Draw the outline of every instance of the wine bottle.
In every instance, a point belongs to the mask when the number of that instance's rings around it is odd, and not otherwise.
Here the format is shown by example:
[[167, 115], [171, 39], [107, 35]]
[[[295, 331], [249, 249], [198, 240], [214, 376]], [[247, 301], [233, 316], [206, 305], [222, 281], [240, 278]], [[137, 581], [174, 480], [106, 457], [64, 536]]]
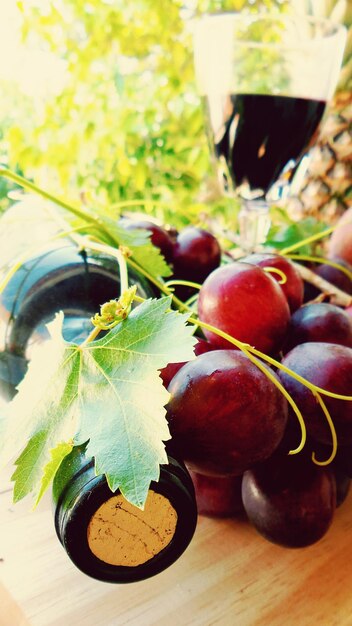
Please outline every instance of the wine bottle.
[[177, 560], [189, 545], [195, 531], [197, 520], [197, 509], [193, 484], [186, 467], [169, 455], [167, 464], [160, 466], [160, 479], [150, 484], [144, 511], [129, 503], [119, 491], [111, 492], [104, 475], [95, 475], [94, 460], [86, 457], [83, 446], [77, 446], [62, 462], [53, 482], [54, 519], [57, 536], [74, 564], [87, 575], [104, 582], [123, 583], [139, 581], [158, 574]]
[[[118, 262], [112, 256], [80, 250], [71, 242], [63, 242], [40, 255], [27, 260], [15, 273], [0, 296], [0, 395], [7, 397], [15, 393], [14, 389], [24, 375], [34, 346], [46, 341], [49, 337], [46, 325], [61, 310], [64, 314], [63, 335], [66, 340], [79, 342], [85, 338], [93, 328], [90, 320], [104, 302], [120, 297], [120, 275]], [[137, 294], [144, 298], [157, 296], [156, 289], [141, 275], [130, 269], [129, 274], [130, 284], [137, 284]]]

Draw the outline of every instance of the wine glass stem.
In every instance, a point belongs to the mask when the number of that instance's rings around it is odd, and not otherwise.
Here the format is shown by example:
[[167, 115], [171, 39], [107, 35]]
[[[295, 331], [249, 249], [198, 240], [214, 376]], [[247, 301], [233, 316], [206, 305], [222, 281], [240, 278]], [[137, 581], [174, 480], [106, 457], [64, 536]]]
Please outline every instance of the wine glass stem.
[[238, 216], [239, 222], [239, 226], [240, 244], [244, 252], [248, 253], [259, 250], [265, 242], [270, 226], [271, 222], [269, 214], [269, 205], [265, 200], [259, 199], [261, 200], [244, 200]]

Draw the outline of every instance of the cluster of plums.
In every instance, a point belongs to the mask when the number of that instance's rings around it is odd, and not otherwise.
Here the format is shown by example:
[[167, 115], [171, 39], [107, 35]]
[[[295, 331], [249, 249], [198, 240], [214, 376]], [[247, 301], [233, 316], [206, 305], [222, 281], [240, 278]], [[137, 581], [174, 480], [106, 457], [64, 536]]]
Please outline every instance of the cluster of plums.
[[[244, 513], [257, 530], [270, 541], [289, 547], [303, 547], [318, 541], [329, 529], [336, 509], [346, 497], [352, 475], [352, 402], [321, 395], [337, 432], [338, 454], [328, 466], [313, 463], [312, 453], [318, 462], [328, 459], [332, 449], [332, 433], [321, 405], [308, 387], [277, 365], [278, 363], [320, 388], [337, 394], [352, 395], [352, 318], [348, 311], [327, 302], [304, 302], [305, 293], [304, 284], [296, 265], [285, 257], [272, 253], [251, 254], [239, 260], [220, 264], [220, 248], [212, 234], [190, 226], [173, 235], [167, 256], [176, 276], [201, 283], [198, 299], [198, 317], [203, 326], [195, 348], [195, 358], [187, 363], [169, 364], [160, 374], [170, 394], [167, 411], [173, 449], [185, 462], [193, 478], [200, 513], [218, 516], [231, 516]], [[308, 438], [303, 450], [296, 454], [288, 454], [300, 444], [301, 431], [297, 417], [283, 390], [289, 394], [303, 415]], [[352, 293], [352, 282], [346, 282], [346, 275], [328, 265], [316, 270], [336, 283], [342, 273], [344, 291]], [[163, 250], [155, 231], [151, 231], [153, 242]], [[231, 342], [231, 337], [241, 342], [241, 350]], [[276, 360], [270, 365], [262, 355], [271, 357]], [[248, 345], [256, 350], [248, 353]]]

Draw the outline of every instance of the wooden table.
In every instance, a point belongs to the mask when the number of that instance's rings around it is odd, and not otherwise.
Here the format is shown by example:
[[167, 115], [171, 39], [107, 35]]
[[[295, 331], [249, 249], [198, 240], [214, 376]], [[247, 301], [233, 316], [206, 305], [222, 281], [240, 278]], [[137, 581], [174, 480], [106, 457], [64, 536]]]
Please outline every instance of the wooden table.
[[12, 506], [10, 490], [3, 486], [0, 493], [0, 626], [188, 626], [352, 626], [352, 494], [337, 512], [332, 528], [318, 544], [302, 550], [288, 550], [273, 545], [261, 538], [245, 521], [221, 520], [200, 517], [196, 534], [188, 549], [172, 567], [152, 579], [128, 585], [114, 585], [96, 581], [81, 573], [71, 563], [56, 537], [50, 501], [47, 497], [35, 512], [27, 509], [32, 504], [25, 502]]

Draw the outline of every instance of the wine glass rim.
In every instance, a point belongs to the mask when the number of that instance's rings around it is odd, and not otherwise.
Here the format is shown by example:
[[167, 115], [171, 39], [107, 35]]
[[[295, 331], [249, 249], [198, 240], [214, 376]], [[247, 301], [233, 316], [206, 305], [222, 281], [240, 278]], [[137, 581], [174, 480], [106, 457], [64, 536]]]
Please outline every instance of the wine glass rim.
[[[199, 24], [202, 22], [215, 22], [221, 18], [228, 17], [232, 18], [233, 22], [241, 22], [249, 24], [255, 22], [274, 22], [299, 23], [305, 23], [311, 25], [325, 25], [327, 29], [325, 33], [320, 33], [307, 39], [307, 43], [313, 44], [334, 37], [339, 33], [346, 32], [346, 28], [342, 23], [326, 18], [311, 16], [303, 14], [297, 14], [293, 15], [276, 13], [241, 13], [231, 10], [227, 11], [208, 12], [194, 17], [193, 21]], [[237, 42], [245, 44], [250, 43], [255, 46], [262, 47], [278, 46], [276, 42], [256, 42], [249, 39], [242, 39]]]

